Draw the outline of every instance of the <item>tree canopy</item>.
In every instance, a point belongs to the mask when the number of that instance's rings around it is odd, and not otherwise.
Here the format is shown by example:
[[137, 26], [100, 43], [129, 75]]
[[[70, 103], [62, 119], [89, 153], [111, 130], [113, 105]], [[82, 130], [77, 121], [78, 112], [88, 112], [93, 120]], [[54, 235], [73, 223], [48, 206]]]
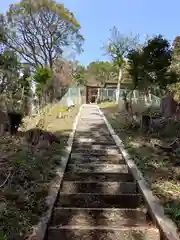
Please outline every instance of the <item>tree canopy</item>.
[[73, 49], [81, 50], [81, 45], [83, 42], [83, 38], [80, 32], [80, 25], [75, 18], [73, 13], [66, 9], [63, 4], [57, 3], [52, 0], [22, 0], [20, 3], [12, 4], [7, 12], [3, 17], [1, 23], [1, 28], [4, 33], [6, 41], [3, 42], [7, 47], [17, 52], [23, 61], [29, 64], [33, 67], [41, 66], [42, 68], [44, 65], [53, 68], [53, 62], [63, 55], [65, 48], [70, 47]]
[[146, 44], [140, 49], [135, 49], [129, 52], [127, 57], [129, 66], [130, 66], [128, 71], [132, 78], [134, 87], [135, 88], [137, 87], [144, 90], [150, 87], [161, 88], [161, 89], [166, 88], [167, 85], [173, 83], [177, 81], [177, 77], [175, 73], [170, 68], [172, 57], [172, 50], [170, 44], [167, 39], [164, 38], [160, 35], [158, 35], [148, 40]]
[[94, 61], [96, 62], [91, 62], [87, 67], [87, 72], [89, 77], [92, 78], [98, 83], [102, 85], [106, 82], [112, 80], [114, 80], [116, 76], [117, 78], [116, 69], [111, 62], [105, 61]]
[[172, 65], [173, 71], [174, 69], [177, 73], [178, 74], [180, 75], [180, 66], [179, 68], [180, 64], [180, 36], [177, 36], [174, 41], [173, 44], [173, 48], [172, 61]]

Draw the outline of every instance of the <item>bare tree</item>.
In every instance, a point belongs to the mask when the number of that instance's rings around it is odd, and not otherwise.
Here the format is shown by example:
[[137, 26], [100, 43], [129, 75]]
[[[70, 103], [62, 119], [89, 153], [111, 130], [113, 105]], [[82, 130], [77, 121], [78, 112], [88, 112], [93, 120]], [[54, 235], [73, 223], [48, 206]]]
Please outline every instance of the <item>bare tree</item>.
[[3, 18], [1, 22], [1, 28], [4, 32], [7, 40], [5, 43], [9, 48], [17, 52], [23, 60], [28, 63], [33, 67], [42, 66], [46, 66], [52, 68], [53, 62], [61, 56], [63, 52], [66, 47], [70, 47], [75, 48], [80, 51], [83, 38], [79, 32], [80, 26], [73, 14], [69, 10], [65, 8], [63, 4], [59, 4], [52, 0], [23, 0], [19, 3], [10, 5], [9, 10]]
[[117, 28], [118, 27], [113, 27], [110, 31], [110, 37], [107, 45], [105, 45], [105, 49], [106, 53], [110, 56], [115, 65], [117, 66], [119, 70], [118, 77], [117, 90], [116, 95], [117, 93], [116, 99], [116, 103], [118, 103], [119, 99], [121, 83], [122, 79], [123, 68], [124, 66], [125, 60], [129, 51], [137, 46], [138, 38], [138, 36], [133, 37], [132, 35], [128, 36], [121, 34]]

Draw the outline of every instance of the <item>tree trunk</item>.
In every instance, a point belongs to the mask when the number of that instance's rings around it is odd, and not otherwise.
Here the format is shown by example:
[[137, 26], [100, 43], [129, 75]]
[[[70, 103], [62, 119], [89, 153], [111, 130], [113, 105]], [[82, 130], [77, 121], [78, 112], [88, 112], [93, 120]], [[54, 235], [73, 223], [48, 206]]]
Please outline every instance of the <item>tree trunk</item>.
[[116, 96], [116, 103], [117, 105], [119, 101], [120, 91], [122, 77], [123, 66], [120, 66], [119, 69], [118, 81], [117, 85]]
[[25, 91], [24, 87], [23, 87], [21, 95], [20, 104], [20, 111], [22, 111], [22, 108], [24, 96], [24, 89]]
[[133, 89], [130, 94], [129, 105], [129, 112], [132, 119], [133, 121], [133, 113], [132, 100], [133, 95], [134, 91], [134, 89]]
[[97, 96], [96, 101], [96, 103], [99, 103], [100, 101], [100, 88], [98, 88]]

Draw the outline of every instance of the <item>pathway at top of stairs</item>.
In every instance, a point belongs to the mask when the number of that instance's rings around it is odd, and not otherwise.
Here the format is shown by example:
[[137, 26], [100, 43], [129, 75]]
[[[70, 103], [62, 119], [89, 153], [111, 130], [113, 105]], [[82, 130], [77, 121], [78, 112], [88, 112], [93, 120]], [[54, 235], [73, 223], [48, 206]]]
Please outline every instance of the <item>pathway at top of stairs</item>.
[[115, 143], [112, 138], [100, 113], [96, 105], [85, 105], [82, 109], [79, 121], [78, 122], [70, 158], [65, 172], [58, 199], [53, 212], [52, 220], [48, 229], [47, 236], [47, 240], [123, 240], [160, 240], [160, 234], [158, 229], [153, 225], [148, 216], [146, 207], [142, 197], [139, 191], [136, 183]]

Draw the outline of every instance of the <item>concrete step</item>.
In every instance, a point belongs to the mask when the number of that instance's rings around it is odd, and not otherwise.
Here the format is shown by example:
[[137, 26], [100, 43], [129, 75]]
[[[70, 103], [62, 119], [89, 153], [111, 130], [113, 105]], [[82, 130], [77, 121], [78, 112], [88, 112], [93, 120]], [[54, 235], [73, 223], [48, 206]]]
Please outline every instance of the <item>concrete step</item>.
[[69, 163], [79, 163], [83, 164], [90, 163], [105, 164], [103, 163], [112, 164], [125, 164], [125, 161], [122, 155], [120, 154], [115, 155], [101, 156], [95, 156], [89, 157], [89, 155], [83, 154], [84, 155], [77, 153], [71, 153], [71, 160], [70, 158]]
[[78, 146], [73, 146], [75, 145], [71, 146], [74, 147], [72, 148], [79, 151], [88, 150], [99, 151], [97, 150], [102, 151], [102, 150], [105, 151], [103, 150], [110, 151], [117, 150], [119, 154], [119, 150], [117, 146], [115, 145], [110, 145], [110, 146], [108, 145], [104, 146], [105, 145], [95, 144], [97, 145], [93, 144], [88, 145], [82, 144]]
[[133, 174], [127, 173], [120, 173], [122, 174], [116, 173], [77, 173], [65, 172], [63, 180], [66, 181], [74, 181], [97, 182], [105, 182], [103, 181], [113, 182], [117, 181], [118, 182], [133, 182], [135, 181], [132, 175]]
[[87, 139], [91, 139], [91, 141], [95, 141], [99, 143], [102, 141], [102, 142], [105, 141], [111, 143], [113, 140], [111, 136], [109, 135], [104, 136], [100, 135], [92, 135], [91, 133], [87, 134], [86, 135], [81, 132], [81, 134], [77, 134], [77, 132], [75, 135], [74, 142], [79, 141], [78, 139], [87, 138]]
[[116, 194], [116, 195], [93, 193], [95, 194], [89, 193], [81, 193], [71, 194], [61, 193], [60, 191], [59, 199], [57, 203], [57, 206], [62, 207], [78, 207], [99, 208], [132, 208], [134, 209], [142, 206], [142, 196], [139, 194]]
[[92, 116], [94, 117], [84, 118], [80, 118], [79, 120], [79, 124], [82, 124], [86, 122], [92, 123], [96, 124], [97, 121], [97, 124], [100, 124], [104, 126], [105, 124], [103, 120], [100, 116]]
[[105, 156], [111, 154], [119, 154], [119, 150], [117, 149], [111, 148], [113, 149], [109, 148], [103, 149], [98, 150], [90, 148], [72, 148], [72, 150], [74, 153], [78, 153], [91, 155], [94, 156], [94, 155], [97, 156]]
[[77, 125], [77, 128], [78, 130], [82, 127], [90, 126], [92, 128], [98, 128], [98, 130], [102, 131], [103, 129], [103, 131], [107, 130], [107, 126], [105, 124], [102, 120], [103, 119], [99, 119], [95, 118], [97, 119], [92, 119], [86, 120], [82, 119], [84, 120], [81, 119]]
[[130, 182], [94, 182], [88, 183], [90, 182], [85, 182], [63, 181], [61, 189], [61, 192], [69, 194], [68, 193], [74, 194], [79, 192], [80, 193], [100, 193], [113, 194], [113, 195], [121, 193], [137, 193], [137, 188], [136, 183]]
[[115, 154], [119, 155], [119, 150], [117, 149], [108, 149], [94, 150], [90, 148], [88, 149], [73, 148], [72, 150], [73, 154], [75, 153], [79, 153], [79, 156], [87, 155], [92, 156], [102, 156], [117, 155]]
[[97, 226], [91, 227], [76, 226], [68, 227], [51, 227], [49, 228], [47, 240], [61, 240], [59, 239], [68, 240], [160, 240], [160, 234], [158, 229], [152, 226], [145, 225], [143, 226], [139, 227], [121, 227], [117, 228], [99, 227], [100, 226], [96, 227]]
[[92, 118], [87, 119], [89, 118], [81, 118], [79, 122], [79, 124], [87, 123], [88, 124], [95, 124], [93, 125], [97, 124], [101, 124], [102, 126], [106, 126], [102, 118], [90, 119]]
[[74, 158], [74, 157], [69, 160], [69, 163], [72, 164], [76, 163], [77, 164], [85, 164], [89, 163], [102, 165], [100, 164], [125, 164], [125, 162], [124, 158], [120, 155], [118, 156], [120, 157], [114, 158], [109, 159], [109, 156], [105, 157], [107, 156], [99, 156], [95, 157], [97, 156], [89, 157], [87, 154], [87, 156], [83, 158], [83, 157]]
[[106, 134], [110, 135], [109, 134], [108, 130], [104, 128], [99, 124], [98, 126], [98, 124], [96, 125], [84, 124], [80, 126], [77, 126], [78, 131], [82, 132], [84, 134], [86, 132], [90, 132], [90, 133], [94, 131], [96, 131], [96, 135], [99, 134], [97, 135], [102, 135], [100, 134], [105, 135], [103, 134], [108, 135]]
[[[86, 117], [81, 117], [80, 119], [81, 121], [85, 121], [92, 122], [93, 121], [94, 123], [94, 119]], [[104, 125], [104, 121], [102, 117], [101, 116], [96, 118], [97, 119], [103, 123]]]
[[108, 140], [106, 141], [110, 140], [110, 141], [112, 140], [112, 136], [108, 132], [105, 134], [98, 132], [98, 130], [95, 131], [91, 130], [93, 131], [88, 131], [88, 130], [85, 132], [79, 131], [77, 130], [74, 137], [76, 139], [84, 137], [89, 138], [95, 139], [97, 138], [99, 140]]
[[113, 145], [109, 145], [111, 146], [107, 145], [95, 144], [89, 143], [91, 144], [87, 143], [82, 143], [77, 145], [72, 144], [74, 145], [71, 146], [75, 149], [78, 149], [80, 152], [81, 148], [83, 151], [84, 149], [87, 150], [85, 149], [100, 150], [111, 150], [109, 151], [114, 150], [119, 150], [117, 146], [115, 144]]
[[92, 130], [95, 131], [95, 130], [99, 132], [106, 132], [104, 131], [108, 132], [108, 129], [105, 123], [102, 122], [102, 119], [98, 118], [94, 119], [90, 119], [87, 121], [84, 119], [79, 121], [77, 125], [77, 131], [79, 131], [79, 129], [82, 125], [83, 126], [91, 125]]
[[103, 123], [101, 119], [97, 119], [95, 122], [94, 119], [92, 120], [88, 120], [90, 121], [84, 120], [82, 122], [82, 120], [78, 123], [77, 128], [79, 130], [82, 128], [80, 127], [85, 127], [87, 126], [92, 128], [96, 128], [98, 127], [102, 129], [107, 130], [107, 126]]
[[122, 159], [122, 154], [118, 153], [120, 154], [110, 154], [103, 156], [105, 155], [97, 155], [89, 156], [89, 154], [83, 153], [76, 153], [72, 152], [71, 155], [71, 159], [77, 159], [82, 158], [86, 159], [84, 158], [88, 159], [86, 158], [91, 159], [96, 158], [98, 160], [104, 159], [111, 160], [115, 160], [113, 159], [117, 160]]
[[147, 210], [145, 209], [107, 209], [85, 208], [55, 208], [54, 211], [51, 225], [54, 226], [73, 226], [77, 225], [86, 226], [107, 226], [112, 227], [129, 226], [127, 225], [133, 226], [137, 226], [141, 224], [145, 224], [147, 221]]
[[81, 117], [79, 120], [79, 123], [84, 122], [93, 122], [94, 124], [94, 119], [99, 122], [100, 122], [104, 125], [105, 124], [103, 118], [100, 116], [96, 116], [98, 117], [93, 118], [95, 117], [92, 118], [88, 117], [90, 118], [85, 117]]
[[99, 130], [99, 126], [96, 128], [90, 128], [83, 132], [79, 129], [77, 128], [75, 135], [75, 138], [80, 137], [93, 137], [91, 138], [98, 137], [107, 137], [108, 140], [108, 137], [111, 141], [112, 139], [112, 137], [109, 131], [108, 130], [104, 131], [103, 130], [101, 131]]
[[107, 146], [115, 145], [115, 143], [113, 139], [110, 141], [104, 141], [102, 140], [96, 141], [96, 139], [86, 138], [78, 138], [80, 139], [75, 139], [77, 140], [73, 142], [73, 147], [80, 147], [82, 145], [86, 146], [84, 147], [89, 146], [91, 146], [93, 143], [93, 145], [97, 145], [99, 144], [104, 147]]
[[104, 164], [98, 165], [100, 164], [89, 163], [91, 164], [68, 164], [66, 171], [69, 172], [78, 172], [101, 173], [128, 173], [128, 167], [127, 165], [119, 164]]
[[96, 123], [96, 121], [99, 123], [103, 124], [101, 125], [105, 125], [105, 124], [102, 117], [100, 116], [95, 116], [91, 117], [88, 118], [86, 117], [82, 117], [79, 119], [79, 123], [83, 122], [87, 122]]

